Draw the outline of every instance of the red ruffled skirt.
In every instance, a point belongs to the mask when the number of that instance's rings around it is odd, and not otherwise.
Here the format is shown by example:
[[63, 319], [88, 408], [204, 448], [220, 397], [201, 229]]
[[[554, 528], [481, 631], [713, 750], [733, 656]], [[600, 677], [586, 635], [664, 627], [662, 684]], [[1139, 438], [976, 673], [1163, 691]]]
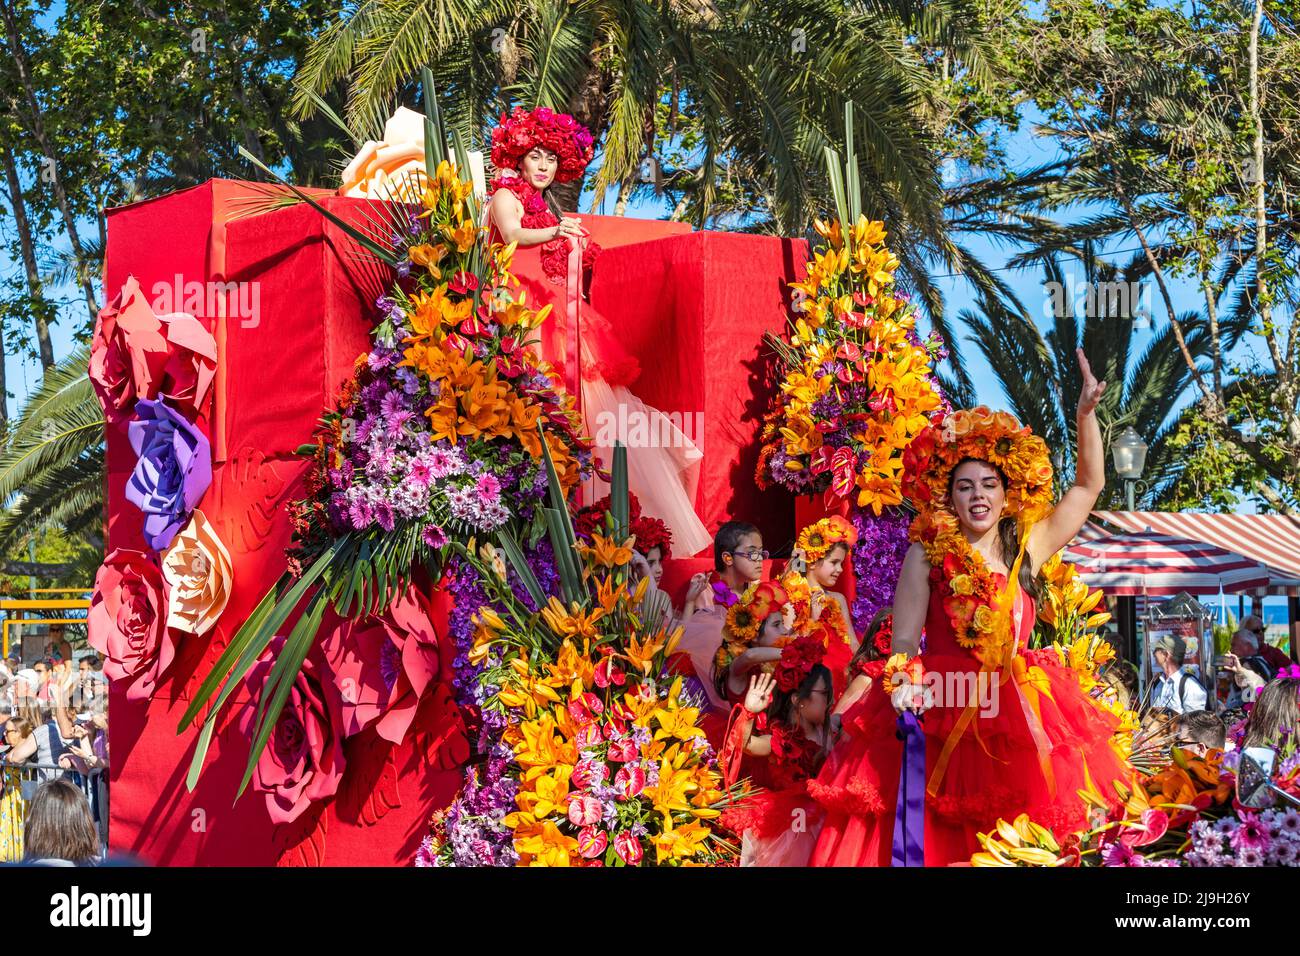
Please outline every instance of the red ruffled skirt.
[[[1061, 837], [1086, 825], [1087, 808], [1077, 791], [1090, 785], [1108, 800], [1117, 799], [1112, 781], [1131, 782], [1131, 772], [1112, 740], [1118, 720], [1095, 705], [1083, 692], [1074, 671], [1055, 662], [1054, 655], [1030, 652], [1024, 663], [1040, 665], [1035, 669], [1016, 668], [1022, 676], [1001, 681], [997, 672], [986, 676], [982, 695], [972, 658], [964, 653], [923, 655], [928, 672], [944, 675], [945, 694], [924, 715], [927, 790], [924, 825], [925, 864], [930, 867], [966, 862], [980, 847], [975, 834], [992, 830], [999, 817], [1011, 820], [1023, 812]], [[816, 778], [808, 783], [809, 793], [827, 812], [811, 861], [814, 866], [890, 866], [898, 784], [903, 745], [896, 735], [896, 713], [879, 680], [844, 716], [845, 734]], [[973, 719], [958, 739], [933, 796], [927, 791], [931, 776], [948, 739], [970, 703], [976, 703]]]

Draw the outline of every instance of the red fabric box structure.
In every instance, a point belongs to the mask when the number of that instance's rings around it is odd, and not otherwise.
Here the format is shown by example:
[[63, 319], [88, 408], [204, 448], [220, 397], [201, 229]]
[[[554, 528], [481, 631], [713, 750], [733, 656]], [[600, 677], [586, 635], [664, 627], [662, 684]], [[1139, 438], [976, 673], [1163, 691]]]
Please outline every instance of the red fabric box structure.
[[[104, 287], [110, 300], [133, 275], [148, 298], [169, 297], [157, 311], [188, 311], [204, 321], [218, 341], [216, 393], [197, 420], [213, 448], [213, 482], [199, 505], [230, 552], [235, 575], [228, 606], [211, 634], [182, 637], [171, 675], [151, 701], [128, 701], [122, 688], [111, 687], [111, 851], [159, 865], [406, 865], [427, 832], [430, 812], [449, 803], [460, 785], [468, 742], [444, 717], [450, 697], [451, 641], [442, 646], [441, 688], [426, 703], [401, 748], [391, 746], [368, 730], [346, 741], [348, 769], [338, 794], [323, 810], [286, 827], [272, 826], [261, 795], [251, 789], [235, 801], [250, 742], [242, 736], [234, 711], [250, 698], [242, 691], [218, 728], [194, 793], [184, 786], [198, 728], [176, 734], [180, 718], [199, 682], [258, 601], [282, 573], [290, 532], [286, 503], [301, 496], [306, 463], [295, 455], [364, 352], [375, 299], [390, 281], [380, 268], [358, 258], [355, 244], [306, 204], [247, 216], [269, 187], [216, 179], [196, 188], [109, 211]], [[731, 515], [762, 526], [771, 548], [792, 538], [793, 505], [789, 495], [754, 488], [757, 434], [773, 375], [760, 336], [786, 322], [787, 283], [798, 277], [803, 246], [774, 238], [690, 232], [686, 225], [584, 215], [583, 222], [606, 250], [596, 270], [592, 303], [614, 318], [645, 370], [636, 388], [645, 400], [667, 411], [696, 411], [703, 416], [704, 469], [696, 509], [711, 530]], [[124, 424], [107, 433], [106, 547], [146, 550], [140, 513], [123, 495], [134, 461]], [[317, 191], [329, 209], [348, 220], [360, 202]], [[435, 598], [435, 624], [444, 635], [447, 607]], [[238, 283], [214, 297], [211, 285]]]

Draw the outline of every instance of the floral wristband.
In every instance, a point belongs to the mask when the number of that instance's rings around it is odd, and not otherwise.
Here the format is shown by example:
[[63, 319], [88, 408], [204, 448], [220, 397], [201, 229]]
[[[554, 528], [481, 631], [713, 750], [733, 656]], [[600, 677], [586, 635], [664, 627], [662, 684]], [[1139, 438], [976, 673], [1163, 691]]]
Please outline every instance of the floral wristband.
[[895, 675], [902, 674], [910, 684], [923, 684], [925, 671], [924, 665], [919, 655], [911, 656], [901, 653], [895, 653], [886, 661], [882, 677], [882, 683], [888, 687], [894, 686], [899, 682], [895, 680]]

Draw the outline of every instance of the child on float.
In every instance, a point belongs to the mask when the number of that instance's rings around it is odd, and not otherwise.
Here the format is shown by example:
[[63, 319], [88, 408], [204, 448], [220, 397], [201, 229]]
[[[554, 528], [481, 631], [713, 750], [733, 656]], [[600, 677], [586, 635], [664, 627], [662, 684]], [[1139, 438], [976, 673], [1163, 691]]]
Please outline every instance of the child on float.
[[751, 585], [759, 581], [763, 572], [763, 560], [766, 556], [761, 534], [754, 525], [741, 521], [728, 521], [719, 528], [714, 540], [714, 575], [699, 573], [691, 579], [680, 621], [683, 633], [670, 660], [671, 669], [686, 679], [687, 686], [696, 690], [703, 699], [701, 724], [714, 747], [719, 745], [731, 704], [718, 689], [713, 678], [714, 661], [723, 642], [723, 633], [729, 611]]
[[843, 517], [830, 516], [805, 527], [798, 536], [792, 559], [781, 579], [796, 610], [796, 628], [803, 632], [813, 620], [825, 624], [828, 643], [824, 664], [831, 672], [837, 697], [843, 696], [847, 688], [849, 662], [860, 646], [851, 624], [851, 614], [845, 595], [833, 590], [840, 578], [851, 549], [857, 540], [856, 528]]
[[809, 860], [821, 825], [822, 811], [808, 793], [807, 781], [816, 774], [830, 751], [832, 740], [829, 718], [833, 701], [831, 672], [820, 662], [825, 636], [814, 632], [787, 644], [773, 674], [759, 673], [751, 675], [743, 702], [735, 710], [719, 762], [728, 786], [746, 776], [757, 789], [733, 809], [724, 812], [723, 823], [742, 836], [741, 866], [806, 866]]
[[848, 672], [849, 678], [846, 692], [837, 698], [833, 715], [836, 719], [845, 713], [868, 692], [873, 682], [882, 675], [891, 650], [893, 630], [893, 610], [891, 606], [884, 606], [876, 613], [849, 663]]

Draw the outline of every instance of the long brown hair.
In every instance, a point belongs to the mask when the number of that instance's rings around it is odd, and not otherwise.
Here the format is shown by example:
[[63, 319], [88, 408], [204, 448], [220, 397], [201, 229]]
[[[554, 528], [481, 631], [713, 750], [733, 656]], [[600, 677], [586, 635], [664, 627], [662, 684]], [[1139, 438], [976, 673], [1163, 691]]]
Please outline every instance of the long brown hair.
[[1251, 747], [1277, 747], [1281, 745], [1285, 736], [1300, 733], [1300, 701], [1297, 696], [1300, 691], [1300, 678], [1278, 678], [1267, 684], [1259, 693], [1250, 713], [1242, 745], [1243, 749]]
[[893, 606], [886, 605], [877, 611], [862, 637], [861, 642], [850, 662], [850, 674], [854, 665], [861, 661], [877, 660], [881, 656], [875, 646], [875, 637], [885, 621], [893, 615]]
[[[1008, 571], [1013, 567], [1020, 552], [1020, 544], [1017, 519], [1013, 517], [1001, 517], [998, 522], [997, 529], [1000, 553]], [[1019, 571], [1018, 580], [1019, 586], [1032, 598], [1038, 598], [1038, 575], [1033, 568], [1031, 556], [1026, 552]], [[997, 475], [1005, 493], [1008, 483], [1005, 473], [993, 463], [974, 457], [965, 457], [958, 462], [949, 473], [947, 490], [950, 504], [956, 471], [968, 462], [977, 462], [993, 469]]]
[[32, 799], [24, 836], [24, 857], [29, 860], [49, 859], [66, 860], [77, 864], [98, 862], [100, 851], [99, 839], [88, 800], [78, 787], [63, 778], [42, 783]]

